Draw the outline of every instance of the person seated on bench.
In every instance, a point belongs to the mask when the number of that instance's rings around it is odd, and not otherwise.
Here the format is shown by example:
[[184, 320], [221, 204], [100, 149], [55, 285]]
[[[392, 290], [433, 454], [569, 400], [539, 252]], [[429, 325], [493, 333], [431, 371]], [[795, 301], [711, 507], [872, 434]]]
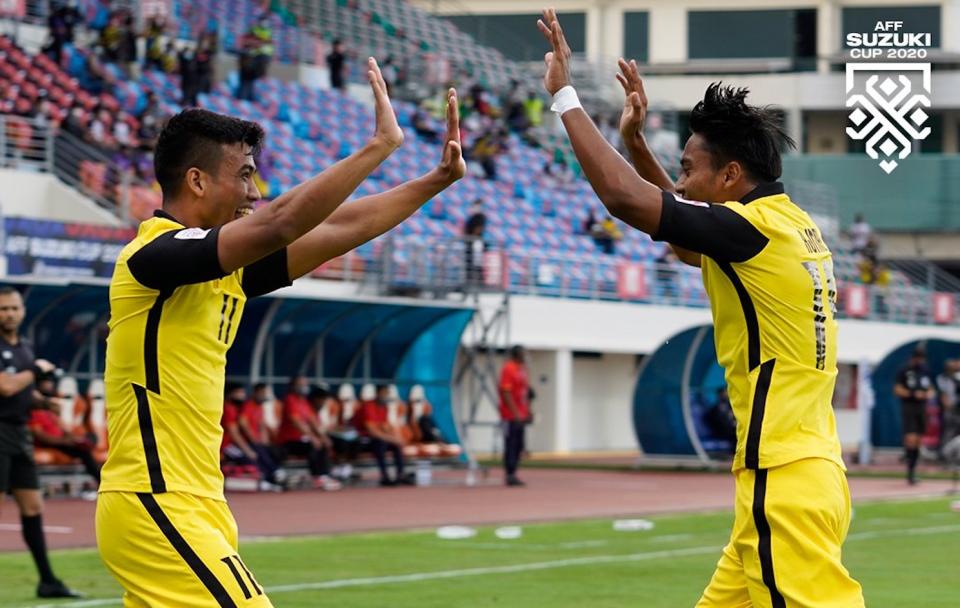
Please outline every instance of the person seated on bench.
[[262, 412], [252, 399], [248, 401], [245, 388], [237, 383], [228, 385], [222, 420], [224, 435], [222, 451], [225, 460], [233, 464], [256, 466], [260, 474], [262, 490], [283, 490], [284, 477], [277, 466], [277, 459], [263, 440], [264, 433], [258, 431], [262, 424]]
[[353, 464], [356, 460], [360, 448], [358, 431], [351, 425], [345, 425], [341, 423], [342, 405], [335, 396], [330, 392], [326, 386], [321, 385], [313, 388], [310, 393], [309, 400], [315, 412], [319, 428], [332, 444], [332, 452], [335, 464], [332, 468], [332, 476], [342, 481], [348, 481], [353, 479], [354, 473]]
[[[404, 461], [402, 450], [404, 439], [389, 425], [387, 407], [390, 398], [388, 385], [379, 385], [376, 389], [375, 399], [363, 401], [354, 418], [356, 427], [361, 436], [361, 445], [364, 449], [373, 453], [380, 470], [380, 486], [394, 486], [398, 484], [413, 485], [413, 479], [404, 475]], [[396, 477], [392, 480], [388, 474], [386, 463], [386, 452], [392, 453], [396, 470]]]
[[419, 452], [424, 455], [431, 456], [437, 455], [448, 456], [458, 456], [462, 451], [461, 447], [455, 444], [451, 444], [446, 441], [433, 416], [432, 405], [427, 401], [423, 385], [413, 385], [408, 396], [408, 409], [409, 425], [411, 429], [414, 441], [419, 444]]
[[726, 387], [724, 386], [717, 391], [717, 400], [713, 407], [705, 413], [705, 419], [712, 432], [717, 438], [725, 440], [735, 444], [736, 442], [736, 419], [735, 419]]
[[[71, 459], [79, 459], [84, 467], [85, 472], [99, 484], [100, 480], [100, 468], [93, 456], [95, 442], [86, 437], [76, 437], [65, 425], [56, 412], [46, 408], [31, 410], [28, 426], [33, 436], [34, 445], [39, 448], [46, 448], [62, 454]], [[52, 399], [57, 397], [52, 379], [45, 379], [38, 384], [37, 389], [44, 399]]]
[[307, 398], [310, 391], [305, 377], [297, 376], [291, 379], [283, 403], [280, 426], [277, 435], [277, 440], [286, 457], [293, 456], [306, 457], [310, 473], [314, 479], [314, 486], [319, 489], [333, 491], [341, 489], [342, 484], [330, 475], [329, 453], [332, 448], [332, 442], [320, 428], [314, 412]]

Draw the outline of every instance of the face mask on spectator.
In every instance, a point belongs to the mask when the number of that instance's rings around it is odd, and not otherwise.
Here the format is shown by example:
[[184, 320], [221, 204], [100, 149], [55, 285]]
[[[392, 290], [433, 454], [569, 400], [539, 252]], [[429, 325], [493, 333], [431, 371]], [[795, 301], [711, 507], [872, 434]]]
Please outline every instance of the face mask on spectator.
[[257, 404], [262, 405], [268, 400], [265, 396], [256, 396], [254, 400]]
[[296, 391], [299, 395], [303, 396], [307, 396], [309, 393], [309, 387], [307, 386], [303, 386], [301, 387], [297, 387]]
[[243, 404], [245, 400], [241, 397], [231, 397], [230, 401], [236, 405], [241, 405]]

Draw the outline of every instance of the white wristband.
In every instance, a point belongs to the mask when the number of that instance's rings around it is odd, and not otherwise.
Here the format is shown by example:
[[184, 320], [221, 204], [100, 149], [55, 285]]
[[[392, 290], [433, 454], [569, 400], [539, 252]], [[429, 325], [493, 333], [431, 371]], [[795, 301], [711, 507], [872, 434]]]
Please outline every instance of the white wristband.
[[575, 89], [570, 84], [562, 88], [554, 94], [553, 101], [550, 110], [562, 116], [566, 112], [570, 110], [582, 107]]

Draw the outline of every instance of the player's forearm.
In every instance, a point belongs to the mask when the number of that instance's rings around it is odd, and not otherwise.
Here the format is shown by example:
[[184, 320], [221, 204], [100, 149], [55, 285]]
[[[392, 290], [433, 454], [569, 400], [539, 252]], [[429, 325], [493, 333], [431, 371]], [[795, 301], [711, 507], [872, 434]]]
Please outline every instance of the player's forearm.
[[[322, 222], [357, 188], [362, 181], [394, 151], [395, 147], [375, 139], [354, 154], [285, 193], [257, 212], [238, 222], [230, 222], [221, 229], [218, 251], [221, 267], [227, 273], [254, 262], [271, 253], [291, 244]], [[243, 247], [228, 246], [233, 231], [243, 235]]]
[[26, 370], [15, 373], [0, 373], [0, 396], [5, 397], [9, 397], [18, 393], [28, 387], [35, 379], [33, 371]]
[[674, 181], [669, 175], [650, 150], [644, 137], [641, 135], [625, 143], [635, 169], [641, 177], [663, 190], [672, 192], [675, 188]]
[[294, 279], [310, 272], [327, 261], [343, 254], [395, 227], [414, 213], [425, 203], [448, 187], [452, 183], [435, 170], [418, 178], [402, 184], [385, 192], [360, 198], [338, 208], [321, 224], [294, 242], [288, 249], [288, 267], [290, 278]]
[[660, 188], [642, 178], [605, 139], [582, 108], [578, 108], [564, 112], [562, 120], [581, 168], [599, 198], [612, 215], [647, 233], [655, 233], [659, 227], [662, 203]]

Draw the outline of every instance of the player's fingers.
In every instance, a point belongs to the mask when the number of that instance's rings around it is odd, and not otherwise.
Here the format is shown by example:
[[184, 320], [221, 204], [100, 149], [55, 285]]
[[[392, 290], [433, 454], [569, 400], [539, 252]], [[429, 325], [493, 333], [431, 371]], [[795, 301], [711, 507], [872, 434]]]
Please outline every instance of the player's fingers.
[[448, 92], [447, 119], [447, 137], [449, 141], [458, 142], [460, 141], [458, 106], [458, 102], [455, 89], [451, 88]]
[[547, 40], [552, 44], [553, 40], [552, 41], [552, 36], [550, 28], [541, 20], [538, 19], [537, 24], [538, 28]]
[[547, 52], [544, 57], [544, 61], [548, 68], [551, 64], [553, 60], [554, 56], [554, 52]]
[[624, 90], [625, 95], [630, 96], [631, 92], [629, 85], [624, 77], [619, 73], [615, 75], [617, 80], [620, 84]]

